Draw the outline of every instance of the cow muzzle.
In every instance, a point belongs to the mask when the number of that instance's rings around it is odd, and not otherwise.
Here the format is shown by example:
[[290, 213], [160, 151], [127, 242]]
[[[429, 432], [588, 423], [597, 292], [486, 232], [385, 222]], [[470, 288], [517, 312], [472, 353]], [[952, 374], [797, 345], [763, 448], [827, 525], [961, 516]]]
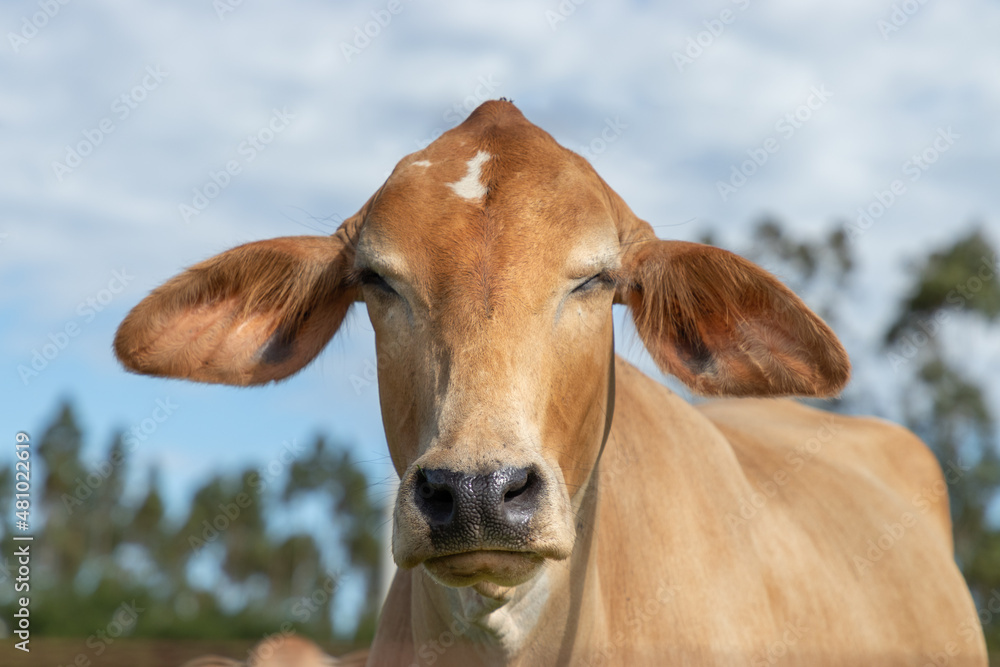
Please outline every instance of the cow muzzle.
[[485, 580], [505, 586], [517, 585], [530, 578], [546, 558], [564, 559], [572, 548], [561, 535], [552, 535], [552, 522], [556, 495], [554, 485], [537, 466], [500, 468], [489, 471], [470, 473], [451, 469], [414, 467], [401, 486], [396, 511], [393, 549], [397, 563], [406, 568], [422, 564], [435, 579], [448, 586], [468, 586]]
[[443, 469], [419, 470], [414, 479], [414, 503], [428, 524], [432, 541], [442, 549], [463, 551], [475, 546], [505, 550], [520, 550], [525, 546], [531, 519], [537, 510], [541, 484], [537, 473], [525, 468], [505, 468], [488, 474], [472, 475]]

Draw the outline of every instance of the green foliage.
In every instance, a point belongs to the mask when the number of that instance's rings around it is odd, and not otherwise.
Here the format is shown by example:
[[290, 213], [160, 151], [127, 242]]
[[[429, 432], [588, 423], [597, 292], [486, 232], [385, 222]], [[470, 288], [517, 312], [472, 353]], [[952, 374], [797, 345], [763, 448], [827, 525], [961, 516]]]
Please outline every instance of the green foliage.
[[998, 264], [997, 252], [979, 229], [975, 230], [949, 247], [929, 254], [926, 259], [912, 267], [914, 282], [900, 307], [898, 316], [886, 332], [885, 341], [887, 345], [895, 344], [903, 334], [920, 323], [930, 320], [940, 311], [959, 309], [978, 314], [991, 323], [1000, 315], [1000, 282], [997, 278]]
[[[983, 387], [957, 366], [954, 357], [964, 351], [950, 349], [940, 328], [950, 319], [977, 318], [992, 325], [1000, 314], [1000, 291], [996, 251], [978, 229], [911, 266], [912, 286], [900, 303], [898, 314], [885, 333], [884, 342], [908, 357], [914, 370], [911, 382], [905, 383], [902, 396], [907, 425], [929, 443], [943, 465], [958, 473], [948, 476], [956, 558], [980, 607], [1000, 588], [1000, 528], [987, 522], [987, 507], [996, 500], [1000, 482], [1000, 455], [995, 428], [995, 418]], [[985, 626], [988, 643], [994, 651], [1000, 650], [1000, 619]]]
[[779, 266], [784, 278], [797, 288], [803, 288], [812, 281], [822, 279], [842, 287], [856, 264], [845, 232], [839, 227], [832, 229], [826, 237], [817, 241], [792, 239], [785, 232], [780, 223], [770, 217], [758, 222], [754, 230], [752, 244], [745, 254], [750, 259], [761, 264]]
[[[320, 438], [306, 461], [296, 461], [287, 480], [253, 470], [215, 473], [197, 489], [190, 506], [179, 522], [167, 520], [158, 470], [147, 470], [131, 503], [124, 499], [130, 467], [127, 447], [120, 435], [114, 438], [102, 462], [90, 467], [81, 459], [83, 439], [71, 406], [65, 403], [39, 439], [33, 464], [35, 499], [31, 518], [45, 522], [35, 530], [37, 548], [32, 563], [32, 628], [41, 636], [89, 637], [122, 616], [123, 604], [140, 610], [124, 634], [135, 637], [228, 639], [259, 639], [291, 621], [295, 630], [316, 639], [361, 644], [370, 643], [374, 633], [372, 604], [356, 612], [360, 624], [351, 636], [332, 627], [331, 612], [344, 577], [364, 582], [365, 598], [374, 599], [381, 546], [377, 537], [381, 516], [368, 491], [368, 481], [342, 447], [330, 447]], [[275, 515], [290, 515], [307, 493], [325, 498], [330, 520], [311, 533], [278, 534]], [[13, 611], [13, 590], [0, 583], [0, 612], [8, 619]], [[0, 498], [7, 502], [12, 484], [11, 469], [0, 470]], [[336, 563], [337, 542], [349, 560]], [[5, 512], [4, 532], [10, 533], [9, 512]], [[212, 583], [205, 585], [205, 572], [214, 572]], [[312, 478], [302, 475], [306, 467], [313, 472]]]
[[[352, 565], [367, 572], [366, 588], [371, 592], [379, 589], [379, 561], [383, 549], [377, 531], [385, 519], [369, 499], [370, 482], [358, 469], [350, 464], [347, 452], [331, 453], [323, 439], [317, 439], [310, 454], [293, 462], [289, 482], [284, 491], [284, 500], [291, 500], [316, 492], [324, 493], [328, 500], [328, 511], [331, 515], [345, 518], [341, 526], [342, 539]], [[378, 610], [374, 596], [368, 596], [368, 603], [359, 613], [358, 639], [364, 636], [373, 637]]]

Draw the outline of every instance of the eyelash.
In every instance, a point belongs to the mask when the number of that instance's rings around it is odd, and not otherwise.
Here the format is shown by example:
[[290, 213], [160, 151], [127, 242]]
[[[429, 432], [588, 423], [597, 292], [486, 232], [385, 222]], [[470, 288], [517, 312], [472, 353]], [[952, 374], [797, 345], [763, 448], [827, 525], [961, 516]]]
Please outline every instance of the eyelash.
[[396, 292], [381, 275], [370, 269], [363, 269], [359, 275], [359, 280], [362, 285], [371, 286], [392, 294], [396, 294]]
[[607, 272], [602, 272], [589, 278], [585, 281], [577, 286], [572, 291], [572, 293], [586, 293], [596, 288], [600, 285], [607, 286], [614, 286], [614, 281], [611, 275]]
[[[362, 285], [371, 286], [379, 289], [391, 294], [396, 294], [396, 292], [381, 275], [370, 269], [363, 269], [359, 275], [359, 280]], [[596, 288], [602, 284], [605, 286], [613, 286], [614, 281], [611, 275], [606, 272], [602, 272], [589, 278], [585, 281], [574, 288], [571, 293], [586, 293]]]

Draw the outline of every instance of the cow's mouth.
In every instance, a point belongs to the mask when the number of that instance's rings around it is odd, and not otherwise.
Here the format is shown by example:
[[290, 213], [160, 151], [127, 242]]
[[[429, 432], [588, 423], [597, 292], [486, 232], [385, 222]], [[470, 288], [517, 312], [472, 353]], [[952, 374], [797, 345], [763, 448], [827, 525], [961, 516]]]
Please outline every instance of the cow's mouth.
[[453, 587], [462, 587], [469, 586], [482, 582], [487, 582], [502, 586], [517, 586], [530, 579], [537, 571], [545, 559], [544, 555], [534, 552], [492, 550], [479, 550], [429, 558], [422, 563], [432, 577], [442, 584]]

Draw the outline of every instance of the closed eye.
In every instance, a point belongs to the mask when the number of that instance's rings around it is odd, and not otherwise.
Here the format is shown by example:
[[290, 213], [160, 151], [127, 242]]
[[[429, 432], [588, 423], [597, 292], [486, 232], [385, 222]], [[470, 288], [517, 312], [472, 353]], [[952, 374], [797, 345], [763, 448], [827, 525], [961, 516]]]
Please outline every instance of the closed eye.
[[588, 293], [604, 287], [614, 287], [614, 277], [607, 271], [602, 271], [581, 282], [573, 289], [571, 293], [578, 294]]
[[359, 272], [358, 278], [362, 285], [366, 286], [370, 286], [390, 294], [398, 294], [381, 275], [370, 269], [364, 269]]

